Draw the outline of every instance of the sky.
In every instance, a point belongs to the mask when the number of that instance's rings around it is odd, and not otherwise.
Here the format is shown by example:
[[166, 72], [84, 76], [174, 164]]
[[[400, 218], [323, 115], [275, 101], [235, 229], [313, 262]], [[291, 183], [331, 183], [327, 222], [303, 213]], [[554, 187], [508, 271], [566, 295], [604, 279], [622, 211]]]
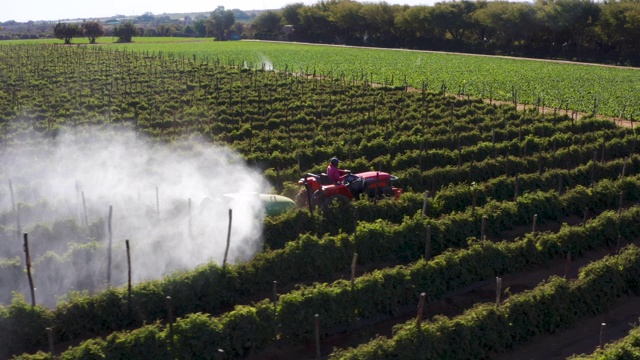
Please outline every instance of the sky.
[[[0, 0], [0, 22], [11, 20], [22, 22], [43, 20], [54, 21], [68, 19], [110, 17], [116, 15], [123, 15], [128, 16], [141, 15], [149, 11], [155, 15], [166, 13], [210, 12], [218, 6], [223, 6], [227, 9], [253, 10], [278, 9], [292, 3], [302, 2], [309, 5], [319, 2], [314, 0], [275, 0], [271, 1], [249, 0], [238, 1], [228, 0], [220, 0], [216, 2], [211, 2], [200, 0], [121, 0], [99, 1], [77, 0]], [[436, 0], [385, 0], [390, 4], [425, 5], [433, 5]], [[381, 1], [366, 1], [376, 3]]]

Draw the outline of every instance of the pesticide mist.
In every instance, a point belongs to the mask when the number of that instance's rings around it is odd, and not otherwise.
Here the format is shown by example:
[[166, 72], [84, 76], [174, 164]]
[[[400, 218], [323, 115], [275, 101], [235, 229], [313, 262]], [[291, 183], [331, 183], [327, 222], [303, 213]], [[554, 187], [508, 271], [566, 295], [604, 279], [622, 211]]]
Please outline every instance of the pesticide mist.
[[[69, 131], [60, 134], [54, 139], [35, 139], [39, 145], [2, 151], [0, 161], [0, 304], [10, 302], [12, 291], [17, 291], [29, 298], [29, 284], [25, 271], [24, 232], [28, 238], [37, 304], [53, 307], [60, 297], [72, 291], [98, 291], [108, 286], [121, 286], [127, 283], [128, 270], [126, 244], [129, 239], [133, 283], [156, 278], [212, 261], [222, 265], [231, 217], [230, 244], [227, 260], [229, 264], [250, 259], [260, 247], [263, 213], [257, 194], [266, 190], [260, 173], [246, 165], [240, 156], [229, 149], [208, 144], [171, 145], [152, 143], [129, 132], [115, 132], [102, 136], [93, 128], [80, 135]], [[240, 193], [232, 197], [222, 195], [226, 193]]]

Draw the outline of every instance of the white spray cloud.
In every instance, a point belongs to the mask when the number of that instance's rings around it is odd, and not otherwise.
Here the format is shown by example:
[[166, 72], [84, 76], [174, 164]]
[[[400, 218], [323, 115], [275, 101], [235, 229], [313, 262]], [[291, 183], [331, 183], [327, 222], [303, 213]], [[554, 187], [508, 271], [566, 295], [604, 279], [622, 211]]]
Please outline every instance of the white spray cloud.
[[262, 62], [262, 67], [266, 70], [270, 71], [274, 70], [273, 64], [270, 59], [266, 57], [267, 56], [262, 53], [259, 53], [261, 64]]
[[[140, 138], [131, 132], [114, 132], [109, 135], [87, 135], [99, 133], [94, 129], [79, 135], [68, 130], [52, 140], [43, 139], [37, 151], [7, 151], [1, 155], [3, 179], [12, 179], [15, 200], [31, 209], [30, 216], [22, 215], [22, 231], [34, 231], [38, 224], [50, 225], [65, 219], [74, 219], [83, 226], [87, 217], [90, 226], [99, 227], [98, 241], [103, 249], [87, 256], [60, 263], [63, 279], [54, 279], [54, 274], [35, 271], [34, 282], [46, 288], [53, 287], [45, 281], [56, 282], [57, 290], [40, 295], [40, 303], [55, 304], [53, 297], [74, 290], [93, 290], [97, 287], [104, 288], [107, 274], [108, 214], [112, 206], [111, 237], [113, 242], [111, 285], [126, 284], [127, 274], [125, 238], [131, 243], [133, 282], [155, 279], [179, 270], [189, 269], [206, 262], [222, 263], [227, 240], [230, 207], [232, 211], [231, 239], [227, 263], [249, 260], [260, 247], [264, 211], [256, 194], [264, 191], [262, 177], [258, 171], [248, 167], [239, 155], [227, 148], [201, 143], [180, 146], [152, 143]], [[34, 247], [33, 261], [36, 265], [46, 250], [54, 251], [61, 255], [70, 248], [64, 239], [56, 241], [44, 238], [30, 237], [30, 246]], [[15, 256], [23, 249], [16, 242], [3, 240], [0, 244], [0, 258]], [[13, 205], [8, 196], [0, 198], [0, 213], [11, 213]], [[244, 196], [227, 197], [224, 193], [240, 193]], [[0, 283], [0, 293], [15, 290], [3, 288]], [[13, 222], [13, 215], [3, 220]]]

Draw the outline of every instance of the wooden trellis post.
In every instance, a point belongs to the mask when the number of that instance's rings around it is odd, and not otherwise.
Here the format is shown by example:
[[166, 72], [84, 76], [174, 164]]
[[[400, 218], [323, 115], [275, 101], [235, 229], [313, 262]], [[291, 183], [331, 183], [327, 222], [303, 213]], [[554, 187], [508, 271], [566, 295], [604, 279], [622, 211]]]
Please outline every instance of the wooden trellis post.
[[191, 198], [188, 198], [188, 235], [191, 240], [193, 238], [192, 227], [192, 209]]
[[564, 277], [566, 278], [568, 277], [568, 273], [571, 261], [571, 253], [572, 252], [568, 251], [566, 259], [565, 272]]
[[228, 228], [227, 239], [224, 257], [223, 262], [223, 270], [226, 266], [228, 253], [230, 245], [230, 240], [232, 224], [232, 209], [229, 209], [228, 215], [229, 214]]
[[351, 287], [353, 290], [355, 283], [356, 265], [357, 261], [358, 255], [359, 254], [355, 253], [353, 255], [351, 267]]
[[32, 302], [32, 307], [36, 307], [35, 293], [35, 289], [32, 276], [31, 267], [31, 261], [28, 242], [28, 234], [24, 232], [23, 236], [24, 240], [23, 246], [24, 248], [27, 274], [29, 283]]
[[597, 151], [594, 151], [593, 154], [593, 158], [591, 176], [591, 186], [592, 188], [595, 184], [595, 174], [597, 158]]
[[429, 192], [428, 190], [426, 191], [425, 192], [423, 204], [422, 211], [422, 215], [423, 217], [426, 216], [427, 203], [428, 203], [429, 196]]
[[131, 303], [132, 287], [132, 273], [131, 260], [129, 239], [125, 240], [126, 248], [127, 263], [128, 271], [128, 277], [127, 296], [127, 300], [129, 313], [131, 313], [132, 307]]
[[12, 209], [15, 213], [16, 210], [16, 207], [14, 195], [12, 183], [12, 180], [10, 179], [8, 180], [9, 184], [9, 187], [11, 199], [12, 205]]
[[53, 331], [51, 327], [47, 327], [46, 329], [49, 347], [49, 353], [53, 356], [55, 356], [54, 351], [54, 342]]
[[562, 174], [559, 173], [558, 176], [558, 194], [561, 195], [562, 195], [562, 187], [563, 183]]
[[431, 230], [431, 225], [428, 225], [427, 228], [426, 232], [425, 251], [425, 257], [424, 255], [425, 261], [428, 261], [430, 257], [431, 247], [431, 239], [432, 235]]
[[84, 192], [83, 190], [81, 193], [83, 207], [84, 219], [84, 223], [85, 227], [88, 227], [88, 220], [86, 204]]
[[619, 205], [618, 214], [619, 215], [622, 213], [624, 200], [624, 192], [622, 191], [620, 191], [619, 201]]
[[423, 317], [424, 310], [426, 299], [426, 293], [424, 292], [420, 294], [420, 296], [416, 319], [416, 325], [420, 328]]
[[316, 359], [320, 359], [321, 358], [320, 339], [320, 323], [319, 314], [315, 314], [314, 317], [314, 332], [315, 336], [316, 354]]
[[111, 275], [112, 253], [112, 207], [110, 204], [109, 208], [108, 219], [108, 248], [107, 271], [107, 285], [109, 289], [111, 285]]
[[174, 320], [173, 309], [172, 297], [170, 296], [166, 296], [165, 301], [166, 299], [167, 315], [167, 319], [169, 330], [169, 339], [170, 345], [173, 351], [175, 351], [174, 340], [173, 324]]
[[482, 218], [481, 229], [480, 239], [483, 241], [486, 240], [486, 230], [487, 216], [483, 216]]
[[273, 281], [272, 292], [272, 300], [274, 308], [274, 312], [276, 311], [277, 307], [278, 296], [277, 289], [277, 281]]
[[21, 203], [18, 203], [17, 205], [16, 216], [17, 234], [19, 240], [20, 237], [21, 232], [22, 234], [21, 221], [21, 215], [20, 217], [21, 211]]

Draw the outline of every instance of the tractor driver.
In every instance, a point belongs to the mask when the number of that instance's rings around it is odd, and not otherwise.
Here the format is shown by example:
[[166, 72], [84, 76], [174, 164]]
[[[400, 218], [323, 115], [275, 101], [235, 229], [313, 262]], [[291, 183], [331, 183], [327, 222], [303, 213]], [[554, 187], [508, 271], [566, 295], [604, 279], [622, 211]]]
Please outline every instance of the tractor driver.
[[330, 180], [335, 184], [339, 183], [345, 179], [350, 172], [349, 170], [339, 169], [338, 165], [340, 161], [337, 157], [333, 157], [330, 161], [330, 163], [327, 168], [326, 172]]

